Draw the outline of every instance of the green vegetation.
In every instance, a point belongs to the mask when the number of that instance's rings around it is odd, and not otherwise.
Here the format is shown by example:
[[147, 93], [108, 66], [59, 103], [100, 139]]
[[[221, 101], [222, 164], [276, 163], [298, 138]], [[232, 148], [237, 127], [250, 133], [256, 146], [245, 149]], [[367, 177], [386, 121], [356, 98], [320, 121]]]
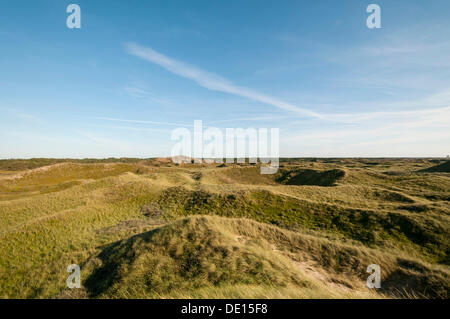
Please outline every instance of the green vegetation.
[[83, 164], [106, 163], [136, 163], [146, 161], [142, 159], [132, 158], [119, 158], [97, 159], [59, 159], [37, 158], [31, 159], [20, 159], [0, 160], [0, 170], [7, 171], [17, 171], [29, 169], [33, 169], [41, 167], [55, 164], [60, 163], [65, 163], [69, 162]]
[[[272, 298], [354, 298], [417, 297], [448, 298], [450, 286], [449, 231], [450, 174], [441, 169], [450, 163], [424, 159], [283, 159], [278, 174], [261, 176], [258, 165], [242, 164], [176, 165], [164, 159], [54, 160], [48, 159], [0, 161], [0, 297], [7, 298]], [[82, 267], [83, 289], [70, 290], [66, 288], [67, 266], [74, 262]], [[374, 291], [365, 287], [367, 265], [380, 264], [382, 271], [382, 289]]]
[[447, 161], [445, 162], [432, 167], [422, 170], [424, 172], [443, 172], [450, 173], [450, 161]]
[[278, 174], [279, 174], [277, 181], [283, 184], [290, 185], [306, 185], [329, 186], [335, 186], [337, 181], [345, 177], [345, 171], [340, 169], [336, 169], [325, 171], [320, 171], [309, 169], [281, 169]]

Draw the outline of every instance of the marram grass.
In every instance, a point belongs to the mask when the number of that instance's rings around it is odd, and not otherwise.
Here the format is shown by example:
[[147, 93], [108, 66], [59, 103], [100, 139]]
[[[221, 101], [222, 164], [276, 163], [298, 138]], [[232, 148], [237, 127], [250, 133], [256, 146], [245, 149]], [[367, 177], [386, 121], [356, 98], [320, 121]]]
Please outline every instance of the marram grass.
[[[166, 161], [129, 159], [80, 162], [65, 160], [38, 159], [26, 161], [0, 161], [0, 297], [5, 298], [449, 298], [449, 226], [450, 174], [442, 169], [432, 169], [438, 162], [421, 159], [385, 159], [373, 160], [339, 159], [323, 160], [285, 159], [276, 175], [261, 175], [256, 165], [174, 165]], [[380, 264], [382, 271], [382, 288], [378, 290], [368, 289], [365, 285], [368, 264]], [[81, 266], [82, 288], [70, 290], [66, 288], [67, 266], [74, 263]]]

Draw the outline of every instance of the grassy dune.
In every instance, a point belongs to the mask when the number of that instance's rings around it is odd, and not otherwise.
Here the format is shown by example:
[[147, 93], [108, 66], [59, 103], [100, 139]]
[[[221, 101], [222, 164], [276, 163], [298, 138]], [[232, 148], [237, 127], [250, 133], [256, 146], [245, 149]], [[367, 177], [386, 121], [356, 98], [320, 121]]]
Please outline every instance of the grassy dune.
[[[449, 165], [445, 161], [421, 159], [283, 159], [278, 173], [274, 175], [260, 175], [258, 166], [246, 164], [176, 165], [163, 159], [64, 160], [37, 159], [37, 160], [0, 161], [0, 297], [7, 298], [269, 298], [412, 298], [418, 297], [448, 298], [450, 286], [449, 230], [450, 173], [442, 170]], [[366, 269], [369, 264], [380, 264], [382, 271], [382, 289], [372, 290], [365, 287]], [[66, 289], [67, 266], [74, 262], [82, 267], [82, 289]]]

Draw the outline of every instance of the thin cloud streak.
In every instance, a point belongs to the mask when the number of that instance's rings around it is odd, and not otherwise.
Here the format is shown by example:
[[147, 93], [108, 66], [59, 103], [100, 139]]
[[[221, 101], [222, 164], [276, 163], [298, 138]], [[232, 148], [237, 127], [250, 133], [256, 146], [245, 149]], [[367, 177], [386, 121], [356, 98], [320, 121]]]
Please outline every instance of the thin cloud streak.
[[305, 108], [301, 108], [276, 98], [245, 87], [241, 87], [222, 77], [213, 73], [208, 72], [180, 61], [175, 60], [164, 55], [156, 51], [151, 48], [142, 46], [135, 43], [127, 43], [125, 46], [128, 53], [150, 62], [157, 64], [172, 73], [191, 80], [208, 89], [235, 95], [274, 106], [280, 109], [295, 113], [303, 117], [305, 116], [314, 118], [320, 120], [335, 122], [362, 122], [376, 118], [428, 114], [428, 113], [435, 114], [440, 112], [445, 116], [448, 111], [448, 107], [399, 112], [398, 111], [388, 112], [385, 111], [377, 112], [342, 114], [332, 114], [334, 113], [324, 114], [318, 113]]
[[349, 121], [360, 122], [377, 118], [389, 117], [392, 118], [397, 117], [401, 117], [405, 119], [408, 116], [432, 116], [434, 115], [436, 119], [440, 119], [442, 117], [446, 119], [450, 118], [450, 106], [448, 107], [429, 109], [425, 109], [406, 111], [396, 111], [386, 112], [382, 111], [378, 112], [372, 112], [351, 114], [347, 113], [337, 114], [331, 114], [326, 116], [325, 118], [330, 120], [341, 121]]
[[148, 47], [144, 47], [134, 43], [126, 43], [126, 51], [130, 54], [156, 64], [164, 68], [170, 72], [185, 78], [192, 80], [201, 86], [211, 90], [237, 95], [252, 100], [274, 106], [278, 108], [296, 113], [302, 116], [306, 116], [320, 118], [321, 115], [308, 109], [302, 108], [296, 106], [265, 94], [253, 90], [245, 87], [238, 86], [226, 79], [213, 73], [207, 72], [182, 62], [170, 58]]
[[141, 120], [123, 119], [104, 117], [96, 117], [92, 119], [100, 120], [118, 122], [134, 123], [139, 124], [148, 124], [159, 125], [178, 126], [176, 127], [185, 126], [192, 126], [192, 124], [175, 123], [169, 122], [150, 121], [146, 120]]
[[[194, 125], [192, 124], [180, 123], [164, 122], [154, 121], [143, 120], [123, 119], [105, 117], [96, 117], [92, 119], [105, 121], [120, 122], [130, 123], [139, 124], [145, 124], [158, 125], [167, 126], [186, 127], [194, 127]], [[207, 128], [212, 127], [202, 124], [203, 128]]]

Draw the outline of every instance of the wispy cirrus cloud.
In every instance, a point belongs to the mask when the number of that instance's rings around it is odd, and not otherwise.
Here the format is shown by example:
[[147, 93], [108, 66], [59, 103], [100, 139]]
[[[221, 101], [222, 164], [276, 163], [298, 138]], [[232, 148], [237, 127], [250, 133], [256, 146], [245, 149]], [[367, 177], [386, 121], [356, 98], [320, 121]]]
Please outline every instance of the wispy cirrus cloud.
[[[317, 112], [291, 104], [280, 99], [257, 91], [249, 88], [239, 86], [228, 80], [218, 75], [180, 61], [173, 59], [150, 48], [134, 43], [127, 43], [125, 46], [128, 53], [160, 66], [172, 73], [191, 80], [203, 87], [212, 90], [231, 94], [250, 99], [251, 100], [264, 103], [286, 111], [292, 112], [303, 117], [310, 117], [319, 120], [346, 122], [362, 122], [370, 119], [387, 117], [392, 119], [399, 116], [425, 114], [431, 113], [432, 114], [440, 113], [446, 116], [448, 104], [442, 104], [449, 102], [448, 93], [444, 92], [422, 101], [416, 101], [410, 105], [418, 107], [418, 102], [426, 109], [401, 112], [393, 111], [357, 112], [337, 114], [330, 113], [326, 114]], [[140, 95], [145, 94], [141, 89], [133, 89], [131, 93]], [[382, 110], [390, 109], [387, 104]], [[436, 103], [438, 99], [440, 103]], [[411, 104], [411, 101], [406, 102]]]
[[209, 123], [222, 123], [230, 122], [232, 123], [237, 122], [241, 122], [250, 121], [248, 122], [257, 121], [266, 121], [281, 120], [290, 119], [291, 117], [292, 116], [284, 115], [283, 116], [277, 115], [260, 115], [262, 116], [242, 117], [241, 118], [225, 119], [219, 120], [209, 121]]
[[122, 119], [118, 118], [104, 117], [96, 117], [92, 119], [116, 122], [121, 122], [139, 124], [161, 125], [164, 126], [178, 126], [176, 127], [184, 126], [188, 126], [193, 124], [178, 123], [170, 122], [155, 121], [147, 120]]
[[201, 86], [211, 90], [232, 94], [269, 105], [304, 116], [319, 118], [322, 116], [311, 110], [299, 107], [279, 99], [248, 88], [236, 85], [232, 82], [218, 75], [200, 69], [185, 63], [166, 56], [148, 47], [144, 47], [135, 43], [126, 43], [126, 51], [130, 54], [156, 64], [164, 68], [170, 72], [196, 82]]
[[403, 111], [382, 111], [376, 112], [354, 113], [346, 113], [327, 115], [327, 119], [335, 121], [352, 123], [350, 122], [356, 122], [358, 123], [369, 120], [388, 118], [392, 120], [400, 120], [413, 119], [422, 118], [420, 119], [429, 118], [438, 121], [442, 120], [446, 122], [450, 125], [450, 106], [446, 107]]
[[170, 102], [166, 99], [158, 97], [152, 92], [148, 89], [137, 86], [124, 86], [124, 91], [130, 96], [134, 98], [142, 100], [146, 102], [152, 103], [165, 104], [169, 104]]
[[44, 120], [37, 116], [33, 114], [28, 113], [16, 108], [6, 107], [0, 107], [0, 109], [3, 113], [3, 116], [5, 116], [5, 113], [28, 123], [37, 124], [46, 124]]
[[134, 87], [126, 86], [124, 89], [130, 96], [138, 98], [146, 98], [152, 95], [147, 91], [137, 87]]

